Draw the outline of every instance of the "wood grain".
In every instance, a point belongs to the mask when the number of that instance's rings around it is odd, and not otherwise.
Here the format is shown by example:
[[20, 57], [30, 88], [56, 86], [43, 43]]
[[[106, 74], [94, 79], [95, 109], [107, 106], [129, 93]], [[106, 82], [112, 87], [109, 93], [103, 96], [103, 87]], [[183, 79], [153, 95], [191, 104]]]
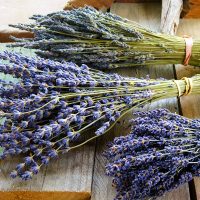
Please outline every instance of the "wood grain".
[[171, 34], [175, 34], [177, 30], [179, 23], [180, 16], [183, 6], [183, 1], [181, 0], [162, 0], [162, 7], [161, 24], [161, 32]]
[[27, 191], [12, 191], [11, 193], [10, 191], [8, 196], [8, 193], [8, 192], [1, 192], [1, 196], [0, 197], [1, 200], [39, 200], [37, 199], [44, 200], [58, 200], [56, 199], [63, 200], [89, 200], [90, 198], [90, 194], [86, 192], [78, 192], [80, 193], [74, 192], [57, 192], [59, 191], [53, 192], [45, 192]]
[[143, 3], [152, 2], [150, 3], [154, 2], [158, 2], [162, 0], [115, 0], [115, 2], [122, 3]]
[[[47, 167], [43, 167], [39, 174], [30, 181], [25, 182], [18, 179], [12, 180], [9, 176], [9, 172], [14, 169], [17, 163], [22, 160], [20, 157], [9, 159], [11, 160], [1, 161], [0, 164], [1, 168], [0, 177], [0, 200], [17, 200], [15, 199], [24, 200], [38, 200], [37, 195], [43, 199], [41, 200], [55, 200], [61, 197], [62, 200], [89, 200], [91, 194], [92, 172], [93, 170], [94, 146], [87, 146], [87, 145], [77, 150], [64, 155], [60, 156], [58, 160], [53, 160]], [[49, 194], [53, 194], [52, 198]], [[17, 196], [21, 196], [21, 198], [17, 198]]]
[[184, 6], [182, 14], [182, 17], [187, 18], [200, 18], [200, 0], [184, 0]]
[[86, 5], [91, 6], [97, 9], [99, 9], [106, 8], [106, 9], [110, 8], [114, 0], [87, 0], [68, 0], [64, 7], [64, 10], [70, 10], [75, 8], [84, 7]]
[[[105, 165], [107, 161], [102, 155], [102, 153], [106, 147], [107, 142], [111, 140], [116, 136], [128, 134], [130, 130], [129, 118], [130, 120], [132, 116], [130, 112], [129, 114], [123, 117], [114, 128], [114, 129], [101, 138], [98, 139], [97, 144], [95, 160], [94, 174], [93, 178], [92, 195], [92, 200], [112, 200], [115, 196], [116, 193], [114, 189], [111, 185], [112, 180], [105, 175]], [[129, 19], [134, 20], [147, 27], [157, 31], [160, 30], [161, 8], [161, 3], [155, 3], [125, 4], [119, 3], [121, 4], [114, 4], [111, 9], [111, 11]], [[123, 75], [130, 76], [144, 77], [148, 74], [153, 78], [160, 77], [164, 77], [169, 79], [174, 78], [174, 71], [172, 65], [167, 65], [165, 66], [161, 66], [139, 67], [123, 69], [118, 69], [117, 72]], [[160, 198], [160, 200], [189, 200], [190, 198], [188, 185], [186, 184], [171, 193], [167, 193], [165, 197]], [[179, 112], [177, 98], [173, 98], [171, 99], [163, 100], [144, 107], [145, 110], [154, 109], [160, 107], [164, 107], [169, 109], [173, 112]]]
[[9, 37], [12, 36], [19, 38], [33, 38], [34, 34], [30, 32], [25, 31], [15, 30], [11, 28], [4, 28], [3, 30], [3, 27], [1, 27], [0, 32], [0, 43], [4, 43], [13, 42], [13, 40]]

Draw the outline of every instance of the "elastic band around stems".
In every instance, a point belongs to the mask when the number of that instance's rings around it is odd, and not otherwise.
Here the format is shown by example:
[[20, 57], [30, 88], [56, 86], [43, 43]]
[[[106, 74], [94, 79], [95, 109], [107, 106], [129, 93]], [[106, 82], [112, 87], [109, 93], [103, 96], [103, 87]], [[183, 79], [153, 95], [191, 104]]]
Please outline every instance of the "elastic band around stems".
[[192, 37], [186, 35], [184, 36], [185, 44], [185, 58], [183, 63], [185, 66], [188, 65], [192, 54], [193, 41]]
[[178, 95], [180, 98], [181, 94], [181, 90], [179, 85], [179, 81], [177, 80], [173, 80], [173, 81], [177, 87], [178, 91]]
[[180, 81], [179, 80], [175, 80], [173, 81], [177, 87], [178, 91], [178, 95], [179, 97], [184, 96], [191, 94], [193, 86], [192, 81], [192, 79], [190, 78], [184, 77], [180, 80], [184, 80], [185, 82], [185, 90], [183, 94], [181, 94], [181, 89], [179, 83], [180, 85]]
[[185, 94], [184, 92], [183, 96], [189, 95], [192, 91], [193, 86], [192, 81], [192, 79], [190, 78], [184, 77], [180, 80], [184, 80], [186, 84], [185, 89]]

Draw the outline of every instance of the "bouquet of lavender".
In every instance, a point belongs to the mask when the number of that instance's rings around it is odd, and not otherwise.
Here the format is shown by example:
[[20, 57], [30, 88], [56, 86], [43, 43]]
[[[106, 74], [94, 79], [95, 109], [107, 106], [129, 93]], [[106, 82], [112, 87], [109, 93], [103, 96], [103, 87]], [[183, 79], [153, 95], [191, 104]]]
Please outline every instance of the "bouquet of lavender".
[[11, 45], [12, 46], [22, 46], [27, 48], [36, 49], [36, 53], [40, 56], [46, 58], [50, 58], [60, 60], [72, 61], [80, 65], [83, 63], [87, 64], [91, 67], [103, 69], [144, 65], [171, 64], [188, 64], [199, 66], [200, 58], [200, 41], [195, 39], [190, 60], [190, 52], [187, 56], [185, 51], [187, 42], [181, 37], [157, 33], [151, 31], [133, 22], [111, 13], [104, 13], [89, 7], [84, 8], [76, 9], [69, 11], [54, 12], [45, 16], [39, 15], [35, 15], [30, 18], [36, 21], [31, 24], [26, 24], [10, 25], [13, 27], [33, 32], [35, 35], [34, 39], [14, 39], [19, 42]]
[[113, 180], [113, 184], [117, 190], [116, 200], [136, 200], [149, 198], [153, 199], [164, 194], [165, 192], [170, 191], [191, 180], [195, 176], [200, 176], [200, 151], [199, 153], [200, 137], [199, 133], [200, 127], [200, 120], [191, 120], [176, 114], [171, 113], [167, 110], [163, 109], [159, 109], [148, 112], [141, 112], [137, 113], [137, 118], [132, 120], [133, 127], [131, 133], [128, 135], [115, 138], [113, 143], [109, 145], [109, 149], [104, 153], [110, 162], [106, 167], [107, 175], [114, 177]]
[[[190, 79], [179, 80], [179, 81], [161, 79], [153, 80], [149, 78], [145, 79], [129, 78], [120, 76], [116, 74], [109, 74], [89, 68], [85, 65], [78, 66], [73, 63], [59, 62], [37, 58], [32, 58], [7, 51], [0, 53], [0, 59], [10, 61], [0, 64], [0, 72], [10, 75], [18, 80], [13, 82], [1, 80], [0, 95], [0, 115], [2, 119], [2, 124], [0, 127], [0, 147], [4, 149], [1, 158], [3, 159], [10, 155], [24, 154], [24, 162], [20, 163], [11, 174], [13, 178], [18, 176], [25, 180], [30, 179], [33, 175], [38, 173], [42, 165], [48, 164], [49, 160], [58, 156], [59, 153], [64, 153], [85, 143], [103, 134], [113, 127], [116, 121], [130, 110], [137, 107], [142, 106], [146, 103], [165, 98], [180, 96], [187, 93], [200, 94], [200, 76], [196, 75]], [[84, 137], [80, 142], [78, 139], [82, 136], [87, 136], [86, 131], [93, 127], [94, 136]], [[74, 143], [78, 140], [79, 143]]]

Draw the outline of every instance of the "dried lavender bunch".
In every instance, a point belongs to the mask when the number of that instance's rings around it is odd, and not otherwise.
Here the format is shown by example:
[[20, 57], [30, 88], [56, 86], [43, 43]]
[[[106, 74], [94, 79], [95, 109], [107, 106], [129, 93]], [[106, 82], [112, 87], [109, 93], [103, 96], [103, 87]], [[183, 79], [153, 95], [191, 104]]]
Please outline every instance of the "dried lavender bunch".
[[[91, 67], [103, 69], [144, 65], [171, 64], [183, 64], [185, 57], [185, 40], [181, 37], [157, 33], [151, 31], [133, 22], [111, 13], [104, 13], [89, 7], [77, 9], [69, 11], [61, 11], [52, 13], [45, 16], [39, 15], [34, 15], [31, 19], [35, 20], [35, 22], [31, 24], [26, 24], [10, 25], [23, 30], [27, 30], [32, 32], [35, 34], [35, 38], [31, 40], [14, 38], [19, 42], [11, 45], [12, 46], [22, 46], [27, 48], [36, 49], [36, 53], [40, 56], [46, 58], [50, 58], [58, 60], [65, 60], [74, 62], [80, 65], [83, 63], [87, 64]], [[195, 40], [192, 52], [192, 56], [189, 64], [199, 66], [200, 58], [200, 40]]]
[[[165, 98], [173, 97], [184, 94], [188, 85], [185, 80], [181, 80], [177, 81], [161, 79], [153, 80], [149, 78], [145, 79], [129, 78], [120, 76], [116, 74], [109, 74], [89, 68], [85, 65], [79, 66], [73, 63], [62, 63], [43, 59], [36, 57], [33, 58], [6, 51], [0, 53], [0, 58], [10, 62], [1, 62], [0, 67], [0, 72], [15, 78], [13, 81], [0, 80], [0, 116], [4, 121], [0, 127], [0, 146], [4, 151], [1, 157], [3, 159], [11, 155], [24, 154], [24, 162], [20, 163], [11, 174], [13, 178], [18, 176], [25, 180], [30, 179], [33, 175], [38, 173], [42, 165], [48, 164], [49, 160], [58, 156], [59, 153], [63, 153], [78, 147], [103, 134], [113, 127], [118, 119], [132, 109], [142, 106], [147, 103]], [[200, 76], [196, 75], [191, 79], [193, 87], [190, 93], [195, 94], [200, 94]], [[94, 128], [94, 133], [92, 136], [87, 134], [90, 128]], [[79, 140], [82, 136], [89, 136], [83, 138], [81, 144]], [[78, 140], [78, 145], [73, 143]]]
[[158, 109], [153, 111], [136, 113], [137, 117], [132, 120], [133, 127], [129, 135], [115, 138], [113, 143], [109, 145], [109, 149], [105, 152], [105, 156], [108, 158], [109, 162], [106, 166], [106, 174], [113, 177], [113, 184], [116, 188], [117, 192], [116, 200], [120, 200], [147, 199], [147, 198], [154, 199], [159, 196], [162, 196], [165, 192], [170, 191], [191, 180], [195, 176], [200, 176], [200, 153], [199, 149], [200, 141], [200, 120], [190, 119], [181, 116], [170, 112], [165, 109]]

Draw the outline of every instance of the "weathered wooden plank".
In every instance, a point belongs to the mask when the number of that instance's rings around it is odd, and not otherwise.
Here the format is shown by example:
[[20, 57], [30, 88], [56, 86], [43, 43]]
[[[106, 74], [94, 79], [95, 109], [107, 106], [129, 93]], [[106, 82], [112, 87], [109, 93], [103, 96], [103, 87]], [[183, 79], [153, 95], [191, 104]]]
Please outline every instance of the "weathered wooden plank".
[[[47, 167], [43, 167], [38, 175], [37, 175], [30, 181], [25, 182], [18, 179], [12, 180], [9, 176], [9, 172], [14, 169], [17, 163], [22, 160], [20, 157], [14, 158], [4, 161], [0, 161], [0, 200], [16, 200], [18, 196], [22, 196], [20, 200], [35, 199], [34, 194], [39, 194], [37, 195], [42, 196], [42, 200], [57, 199], [62, 192], [62, 199], [76, 200], [78, 199], [89, 200], [90, 197], [93, 165], [94, 150], [93, 146], [85, 146], [77, 150], [61, 156], [57, 160], [53, 160]], [[49, 191], [53, 196], [49, 196]], [[25, 196], [23, 195], [25, 192]], [[55, 192], [55, 194], [52, 193]]]
[[162, 0], [116, 0], [113, 2], [124, 3], [139, 3], [152, 2], [150, 3], [154, 2], [158, 2]]
[[82, 1], [78, 0], [68, 0], [65, 5], [64, 8], [64, 10], [70, 10], [75, 8], [84, 7], [86, 5], [88, 5], [94, 7], [98, 9], [106, 8], [110, 8], [112, 4], [115, 1], [113, 0], [105, 0], [107, 1], [101, 0], [80, 0]]
[[183, 1], [181, 0], [162, 0], [162, 7], [161, 24], [161, 32], [165, 33], [172, 34], [176, 33], [176, 31], [178, 27], [180, 16], [182, 9], [183, 5]]
[[[21, 179], [14, 179], [14, 180], [9, 177], [9, 173], [13, 170], [18, 163], [23, 161], [21, 157], [13, 157], [7, 160], [0, 161], [0, 200], [37, 200], [41, 197], [42, 200], [53, 200], [57, 199], [68, 200], [89, 200], [91, 195], [92, 176], [93, 172], [94, 158], [94, 154], [95, 148], [94, 143], [83, 146], [78, 149], [60, 156], [57, 160], [52, 160], [48, 166], [42, 168], [38, 175], [35, 176], [32, 180], [28, 181], [21, 181]], [[28, 55], [34, 54], [29, 50], [23, 48], [22, 52]], [[0, 44], [0, 50], [5, 49], [5, 45]], [[5, 76], [1, 76], [1, 78], [5, 79]], [[20, 51], [17, 47], [18, 51]]]
[[[106, 159], [102, 155], [102, 153], [106, 147], [106, 143], [111, 140], [116, 136], [128, 134], [130, 129], [129, 119], [131, 118], [131, 113], [123, 117], [116, 125], [114, 129], [101, 138], [98, 139], [95, 160], [95, 164], [93, 180], [92, 193], [92, 200], [96, 200], [113, 199], [115, 195], [115, 191], [111, 185], [111, 179], [104, 175], [105, 169]], [[124, 4], [116, 4], [112, 7], [111, 11], [116, 13], [124, 17], [134, 20], [147, 27], [157, 31], [160, 30], [161, 8], [161, 4], [157, 3]], [[158, 66], [142, 67], [138, 67], [126, 69], [118, 69], [117, 71], [121, 74], [128, 76], [135, 76], [139, 77], [144, 76], [148, 74], [153, 78], [157, 77], [174, 78], [174, 73], [172, 64], [165, 66]], [[188, 186], [186, 183], [185, 185], [161, 198], [161, 200], [189, 200], [190, 198]], [[172, 111], [177, 112], [179, 111], [176, 97], [171, 99], [165, 100], [154, 103], [150, 105], [145, 106], [144, 110], [160, 107], [164, 107], [169, 109]]]
[[182, 15], [185, 18], [200, 18], [200, 0], [184, 0], [184, 5]]
[[[191, 118], [200, 118], [200, 97], [196, 95], [197, 96], [189, 96], [181, 97], [180, 101], [182, 113], [185, 116]], [[180, 22], [179, 28], [178, 29], [177, 34], [181, 36], [182, 35], [190, 35], [195, 39], [200, 39], [200, 18], [199, 20], [191, 19], [182, 19]], [[176, 70], [177, 78], [188, 77], [190, 77], [196, 74], [198, 74], [200, 73], [200, 69], [199, 67], [185, 66], [181, 65], [177, 65], [176, 68]], [[199, 178], [195, 178], [194, 183], [195, 183], [196, 195], [196, 199], [199, 200], [200, 198], [200, 180]]]

